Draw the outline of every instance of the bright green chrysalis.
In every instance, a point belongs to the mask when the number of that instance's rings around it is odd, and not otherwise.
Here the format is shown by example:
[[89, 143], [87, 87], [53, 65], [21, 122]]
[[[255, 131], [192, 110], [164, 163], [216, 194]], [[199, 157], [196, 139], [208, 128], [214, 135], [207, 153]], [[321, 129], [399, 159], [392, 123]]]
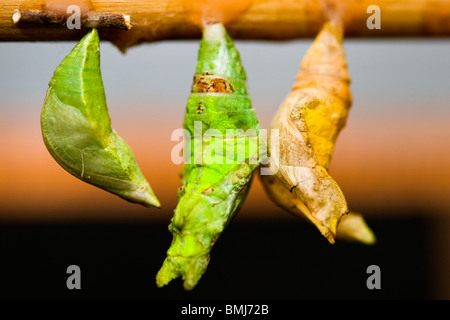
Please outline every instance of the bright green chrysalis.
[[115, 194], [129, 201], [149, 206], [160, 207], [160, 204], [138, 166], [132, 151], [125, 141], [119, 137], [111, 127], [111, 120], [108, 113], [105, 94], [100, 69], [100, 57], [99, 38], [97, 30], [93, 30], [86, 34], [57, 68], [50, 82], [41, 115], [41, 124], [43, 139], [48, 150], [56, 161], [66, 170], [77, 178]]
[[[191, 152], [189, 162], [182, 169], [182, 186], [179, 192], [179, 201], [169, 227], [173, 239], [165, 260], [156, 277], [157, 285], [164, 286], [172, 280], [181, 276], [184, 281], [184, 288], [190, 290], [194, 288], [207, 268], [210, 258], [210, 251], [220, 235], [238, 210], [246, 197], [254, 171], [260, 163], [259, 148], [264, 139], [253, 139], [260, 134], [260, 126], [246, 90], [246, 75], [237, 50], [222, 24], [214, 24], [205, 27], [200, 45], [196, 70], [192, 91], [187, 104], [187, 112], [184, 122], [184, 128], [189, 132]], [[216, 146], [225, 145], [224, 151], [220, 152], [216, 149], [213, 155], [215, 162], [206, 162], [213, 143]], [[244, 154], [245, 162], [239, 161], [238, 155], [243, 156], [238, 150], [242, 143], [247, 143]], [[205, 137], [207, 131], [213, 130], [222, 136], [214, 139]], [[203, 156], [203, 162], [196, 163], [196, 158]], [[228, 153], [230, 147], [235, 150], [234, 155]], [[235, 138], [230, 135], [230, 128], [234, 133]], [[201, 131], [200, 138], [197, 131]]]

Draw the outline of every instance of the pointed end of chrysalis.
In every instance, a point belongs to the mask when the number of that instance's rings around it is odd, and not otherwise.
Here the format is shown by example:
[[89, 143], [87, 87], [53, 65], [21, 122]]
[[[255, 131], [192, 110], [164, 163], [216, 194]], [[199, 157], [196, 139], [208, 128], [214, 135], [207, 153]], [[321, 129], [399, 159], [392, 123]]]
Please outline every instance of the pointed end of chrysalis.
[[209, 253], [209, 249], [205, 249], [192, 233], [173, 232], [174, 237], [170, 247], [167, 252], [167, 256], [163, 263], [163, 264], [156, 277], [156, 282], [159, 287], [161, 287], [167, 284], [174, 279], [181, 277], [184, 283], [183, 284], [186, 290], [193, 290], [206, 270], [210, 259]]
[[209, 262], [209, 256], [196, 257], [168, 256], [156, 276], [156, 283], [158, 287], [162, 287], [166, 285], [171, 281], [182, 276], [184, 289], [189, 291], [194, 289], [198, 283], [206, 269]]
[[157, 198], [155, 194], [151, 190], [145, 193], [144, 202], [143, 200], [142, 204], [148, 207], [154, 207], [159, 208], [161, 207], [161, 203], [160, 202]]
[[225, 28], [222, 23], [214, 23], [212, 24], [208, 24], [204, 26], [203, 35], [203, 39], [206, 41], [215, 41], [224, 39], [227, 33]]
[[160, 208], [161, 204], [148, 183], [144, 183], [146, 184], [141, 185], [141, 187], [128, 194], [127, 197], [130, 201], [141, 204], [147, 207], [153, 207]]
[[151, 198], [145, 203], [148, 206], [152, 206], [157, 208], [161, 208], [161, 204], [157, 198], [155, 197]]
[[337, 231], [337, 238], [342, 240], [358, 242], [368, 245], [376, 244], [376, 237], [371, 229], [369, 228], [361, 214], [351, 212], [347, 215], [342, 218]]
[[94, 39], [99, 38], [98, 32], [96, 28], [92, 28], [90, 32], [88, 34], [90, 37]]
[[86, 48], [93, 45], [98, 46], [99, 44], [99, 36], [98, 32], [96, 28], [92, 28], [78, 43], [76, 46], [84, 47]]
[[153, 207], [160, 208], [161, 204], [160, 202], [154, 193], [148, 182], [146, 182], [139, 185], [135, 188], [136, 184], [132, 184], [133, 188], [127, 188], [126, 190], [122, 189], [110, 188], [104, 188], [107, 190], [117, 195], [130, 202], [140, 204], [147, 207]]
[[173, 264], [172, 264], [166, 259], [163, 264], [161, 268], [158, 272], [156, 276], [156, 283], [158, 287], [162, 287], [168, 284], [169, 282], [178, 277], [178, 273], [175, 269]]
[[234, 44], [226, 29], [222, 23], [206, 24], [203, 29], [203, 36], [200, 45], [196, 70], [196, 74], [202, 74], [217, 75], [221, 77], [245, 80], [246, 76], [245, 70], [242, 65], [239, 53]]
[[339, 20], [333, 20], [325, 22], [317, 38], [321, 38], [322, 37], [331, 35], [340, 43], [342, 42], [344, 34], [344, 28], [342, 22]]

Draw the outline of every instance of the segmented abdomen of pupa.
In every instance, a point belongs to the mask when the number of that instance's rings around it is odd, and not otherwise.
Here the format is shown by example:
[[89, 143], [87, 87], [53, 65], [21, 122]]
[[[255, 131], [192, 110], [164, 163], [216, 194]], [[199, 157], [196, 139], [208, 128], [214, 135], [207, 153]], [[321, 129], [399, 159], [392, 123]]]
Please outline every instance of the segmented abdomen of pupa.
[[317, 37], [302, 61], [300, 70], [293, 88], [291, 95], [297, 96], [297, 102], [293, 107], [289, 118], [297, 127], [302, 134], [308, 147], [313, 148], [315, 159], [319, 165], [328, 170], [337, 138], [340, 132], [345, 125], [351, 105], [350, 78], [347, 68], [347, 62], [342, 43], [343, 33], [341, 25], [333, 25], [328, 22]]
[[[330, 242], [334, 242], [337, 227], [342, 216], [349, 212], [345, 197], [335, 180], [329, 175], [328, 171], [337, 137], [340, 131], [344, 127], [351, 103], [351, 97], [349, 87], [350, 82], [344, 50], [341, 43], [343, 35], [341, 26], [326, 22], [304, 57], [294, 86], [280, 107], [272, 123], [269, 140], [272, 144], [270, 148], [270, 171], [273, 175], [262, 176], [262, 181], [269, 193], [278, 192], [274, 188], [285, 186], [293, 197], [292, 202], [301, 205], [300, 209], [304, 215], [310, 219]], [[275, 130], [279, 131], [279, 148], [273, 146], [272, 137]], [[278, 199], [277, 203], [284, 202]]]
[[[246, 73], [241, 63], [239, 53], [222, 25], [217, 24], [205, 27], [203, 38], [200, 44], [198, 60], [189, 99], [187, 104], [184, 122], [184, 127], [191, 135], [190, 163], [183, 168], [183, 189], [182, 198], [194, 193], [199, 194], [210, 201], [213, 207], [217, 206], [218, 212], [216, 223], [220, 220], [219, 216], [223, 216], [221, 224], [226, 225], [246, 196], [236, 197], [249, 182], [253, 171], [259, 164], [260, 160], [256, 158], [253, 164], [248, 157], [258, 157], [258, 144], [245, 135], [252, 132], [258, 134], [260, 126], [247, 91], [247, 80]], [[207, 159], [204, 151], [214, 139], [219, 139], [223, 150], [214, 150], [216, 158]], [[237, 151], [235, 147], [239, 140], [246, 144], [244, 163], [237, 162]], [[211, 140], [206, 138], [206, 130], [214, 130], [220, 135]], [[227, 210], [219, 209], [219, 202], [228, 202]], [[232, 157], [227, 156], [227, 152], [233, 147]], [[199, 153], [203, 155], [199, 164], [198, 157]], [[197, 136], [198, 132], [201, 128], [201, 135]], [[180, 207], [184, 202], [180, 199]], [[197, 149], [201, 146], [202, 150]]]
[[[218, 25], [205, 29], [205, 33], [199, 49], [199, 54], [190, 97], [187, 106], [184, 126], [190, 133], [192, 138], [194, 133], [194, 121], [202, 122], [202, 133], [211, 128], [220, 131], [223, 137], [227, 139], [227, 130], [239, 128], [244, 131], [251, 129], [259, 129], [259, 123], [247, 92], [246, 73], [240, 61], [239, 53], [235, 47], [231, 39], [223, 28]], [[221, 32], [226, 33], [222, 36], [216, 35]], [[220, 37], [224, 38], [219, 41]]]
[[[173, 238], [165, 260], [156, 277], [157, 285], [162, 287], [177, 277], [182, 277], [186, 289], [190, 290], [194, 288], [206, 270], [210, 257], [210, 251], [220, 235], [231, 220], [245, 199], [254, 171], [260, 163], [259, 158], [252, 163], [249, 158], [258, 157], [258, 145], [244, 134], [250, 129], [257, 133], [260, 127], [246, 90], [246, 75], [239, 58], [239, 54], [222, 24], [205, 25], [199, 51], [197, 66], [192, 87], [192, 91], [187, 104], [184, 127], [190, 135], [186, 142], [191, 146], [189, 155], [184, 155], [191, 161], [182, 168], [182, 185], [179, 191], [179, 200], [169, 228]], [[237, 162], [237, 155], [228, 156], [227, 151], [229, 147], [234, 148], [238, 142], [247, 142], [243, 162]], [[215, 157], [212, 162], [207, 162], [209, 145], [218, 146], [217, 142], [226, 149], [221, 150], [214, 149]], [[206, 136], [207, 130], [215, 130], [214, 139], [210, 139]], [[234, 135], [229, 135], [231, 129]]]

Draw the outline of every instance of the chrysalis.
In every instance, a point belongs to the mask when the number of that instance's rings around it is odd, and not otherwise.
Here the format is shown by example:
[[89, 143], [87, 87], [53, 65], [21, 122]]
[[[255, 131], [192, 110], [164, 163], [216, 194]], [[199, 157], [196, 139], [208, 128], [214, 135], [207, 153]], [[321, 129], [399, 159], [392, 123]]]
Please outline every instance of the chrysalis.
[[[295, 83], [290, 93], [280, 107], [271, 125], [271, 129], [279, 130], [279, 148], [268, 147], [271, 152], [269, 171], [274, 175], [260, 175], [264, 188], [275, 203], [296, 215], [306, 216], [330, 242], [334, 243], [336, 235], [372, 244], [375, 240], [373, 234], [359, 215], [351, 214], [344, 218], [349, 212], [344, 195], [336, 182], [328, 173], [330, 162], [338, 134], [345, 125], [351, 103], [350, 81], [345, 54], [342, 44], [343, 32], [341, 24], [327, 22], [304, 57]], [[341, 220], [343, 226], [337, 228]]]
[[[220, 235], [236, 213], [246, 197], [254, 172], [264, 155], [259, 155], [260, 145], [265, 144], [265, 139], [254, 139], [259, 135], [260, 127], [257, 117], [252, 107], [246, 88], [246, 74], [242, 66], [238, 52], [222, 24], [205, 25], [198, 55], [198, 60], [191, 93], [187, 105], [187, 111], [184, 122], [184, 127], [192, 138], [187, 144], [191, 149], [189, 163], [184, 166], [182, 172], [182, 185], [179, 192], [179, 202], [175, 210], [169, 229], [174, 237], [164, 262], [156, 277], [157, 285], [161, 287], [180, 276], [184, 281], [184, 288], [188, 290], [193, 289], [205, 271], [210, 260], [210, 251]], [[199, 156], [203, 159], [200, 163], [195, 159]], [[211, 156], [216, 161], [207, 161]], [[212, 139], [210, 133], [215, 133]], [[211, 146], [216, 146], [213, 152]]]
[[115, 194], [129, 201], [149, 206], [161, 206], [150, 186], [139, 169], [132, 151], [125, 141], [119, 137], [111, 127], [111, 121], [108, 113], [105, 94], [100, 69], [99, 37], [97, 30], [93, 30], [86, 34], [57, 68], [49, 84], [41, 115], [41, 124], [43, 139], [48, 150], [55, 160], [67, 171], [79, 179]]

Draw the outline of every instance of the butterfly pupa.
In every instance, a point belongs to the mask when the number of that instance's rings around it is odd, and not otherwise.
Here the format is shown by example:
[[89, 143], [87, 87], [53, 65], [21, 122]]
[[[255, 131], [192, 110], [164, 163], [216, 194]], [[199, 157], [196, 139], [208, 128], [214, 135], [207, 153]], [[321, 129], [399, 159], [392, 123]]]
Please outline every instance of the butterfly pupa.
[[[360, 216], [349, 212], [345, 197], [337, 182], [329, 175], [329, 168], [334, 148], [338, 135], [345, 125], [351, 105], [350, 78], [344, 49], [342, 45], [343, 27], [339, 22], [326, 22], [303, 59], [294, 86], [280, 107], [271, 124], [268, 141], [271, 141], [270, 135], [273, 130], [278, 130], [279, 138], [279, 148], [269, 146], [270, 162], [267, 169], [270, 174], [260, 176], [264, 187], [270, 197], [276, 204], [294, 214], [308, 218], [332, 244], [336, 237], [356, 240], [366, 243], [373, 243], [376, 238]], [[342, 228], [338, 226], [342, 220]], [[359, 228], [361, 232], [355, 232]]]
[[[192, 146], [189, 160], [182, 170], [182, 184], [179, 194], [179, 200], [169, 227], [173, 239], [164, 262], [156, 277], [157, 284], [160, 288], [179, 276], [184, 280], [184, 288], [190, 290], [194, 288], [206, 270], [210, 259], [210, 251], [245, 199], [250, 186], [253, 174], [265, 155], [259, 150], [264, 150], [265, 139], [259, 139], [260, 126], [247, 92], [245, 71], [241, 63], [239, 54], [227, 32], [221, 23], [205, 25], [198, 53], [198, 59], [191, 94], [188, 100], [184, 122], [184, 127], [190, 134], [191, 140], [186, 143]], [[215, 149], [216, 160], [207, 163], [204, 151], [216, 142], [225, 145], [222, 153]], [[218, 134], [213, 141], [204, 138], [208, 130], [215, 130]], [[245, 154], [238, 154], [238, 145], [245, 142]], [[195, 136], [196, 126], [201, 130], [201, 136]], [[202, 162], [196, 164], [195, 157], [204, 157]], [[243, 155], [244, 161], [238, 161], [238, 157]], [[230, 156], [229, 149], [236, 151]]]
[[100, 46], [98, 33], [96, 29], [91, 29], [78, 43], [55, 70], [47, 91], [41, 114], [41, 125], [43, 140], [49, 152], [59, 165], [72, 175], [84, 181], [114, 194], [126, 200], [146, 206], [160, 207], [160, 203], [153, 192], [151, 187], [143, 175], [129, 146], [111, 127], [111, 121], [107, 107], [105, 93], [100, 70]]

